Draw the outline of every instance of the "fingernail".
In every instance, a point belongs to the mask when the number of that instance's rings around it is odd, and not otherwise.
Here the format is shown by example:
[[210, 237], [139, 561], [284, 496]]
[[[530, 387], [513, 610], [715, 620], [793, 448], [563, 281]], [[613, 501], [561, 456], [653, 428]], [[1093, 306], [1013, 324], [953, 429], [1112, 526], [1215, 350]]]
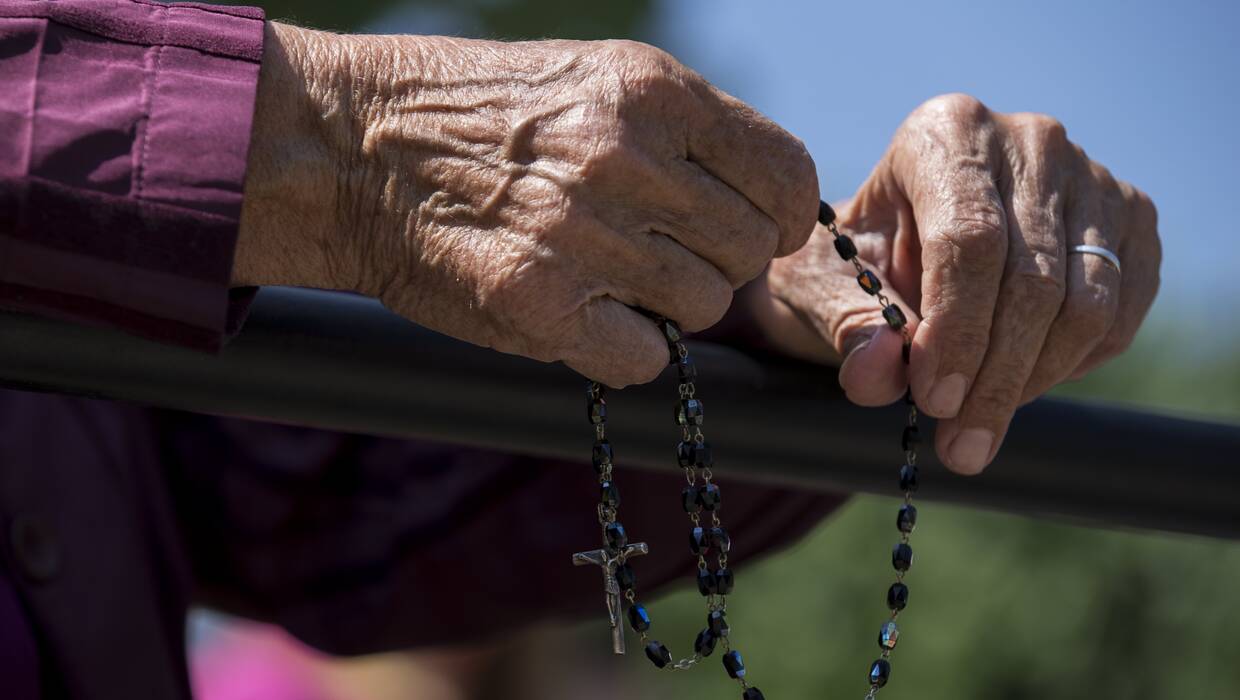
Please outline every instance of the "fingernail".
[[874, 331], [859, 331], [849, 335], [843, 342], [842, 352], [845, 359], [868, 346], [874, 335]]
[[924, 408], [932, 415], [939, 418], [950, 418], [955, 416], [961, 408], [967, 388], [968, 380], [963, 374], [955, 373], [936, 381], [927, 397], [927, 404]]
[[956, 437], [949, 448], [948, 455], [952, 467], [957, 471], [970, 474], [980, 473], [986, 466], [994, 440], [994, 434], [984, 429], [967, 429], [960, 432]]

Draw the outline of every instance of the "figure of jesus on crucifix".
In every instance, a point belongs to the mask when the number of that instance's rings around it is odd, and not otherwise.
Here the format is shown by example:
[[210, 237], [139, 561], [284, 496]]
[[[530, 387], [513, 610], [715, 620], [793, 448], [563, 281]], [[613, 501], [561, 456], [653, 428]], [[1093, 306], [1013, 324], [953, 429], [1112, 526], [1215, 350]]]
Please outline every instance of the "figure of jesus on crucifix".
[[627, 545], [617, 550], [606, 548], [573, 554], [573, 565], [578, 566], [593, 564], [599, 566], [603, 571], [606, 597], [613, 642], [613, 652], [618, 655], [626, 654], [625, 635], [621, 620], [621, 589], [615, 572], [630, 557], [648, 554], [649, 548], [645, 542]]

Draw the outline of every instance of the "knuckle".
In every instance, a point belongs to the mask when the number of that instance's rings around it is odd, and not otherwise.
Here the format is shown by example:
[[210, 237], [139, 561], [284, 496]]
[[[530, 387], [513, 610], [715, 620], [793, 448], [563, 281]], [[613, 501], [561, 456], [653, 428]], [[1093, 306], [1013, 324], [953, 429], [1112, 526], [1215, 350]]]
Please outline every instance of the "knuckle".
[[974, 97], [963, 93], [949, 93], [934, 97], [919, 106], [914, 112], [914, 117], [921, 119], [928, 119], [934, 121], [947, 121], [969, 125], [975, 125], [985, 123], [992, 118], [991, 112], [981, 101]]
[[1024, 137], [1035, 147], [1046, 150], [1068, 150], [1070, 144], [1065, 126], [1057, 119], [1049, 115], [1036, 113], [1024, 113], [1013, 117]]
[[1008, 285], [1014, 298], [1033, 311], [1043, 310], [1049, 307], [1059, 308], [1065, 300], [1066, 290], [1066, 281], [1056, 260], [1043, 253], [1036, 253], [1032, 255], [1018, 257], [1010, 266], [1006, 274]]
[[649, 44], [628, 40], [609, 40], [604, 42], [601, 49], [603, 60], [613, 68], [618, 96], [621, 101], [640, 100], [652, 94], [660, 94], [666, 89], [683, 87], [690, 73], [677, 59], [667, 52]]
[[958, 207], [938, 226], [927, 236], [927, 245], [949, 248], [949, 261], [968, 272], [993, 273], [1006, 248], [1006, 221], [1001, 209], [997, 207], [979, 205], [975, 203]]
[[880, 324], [885, 324], [879, 313], [869, 308], [860, 308], [852, 307], [836, 316], [829, 327], [831, 339], [835, 349], [843, 356], [846, 352], [846, 343], [850, 338], [864, 334], [867, 329], [876, 327]]
[[1119, 183], [1107, 167], [1095, 161], [1090, 161], [1090, 168], [1091, 174], [1096, 182], [1103, 191], [1113, 191], [1118, 189]]
[[1131, 209], [1134, 213], [1140, 225], [1151, 230], [1157, 230], [1159, 216], [1156, 204], [1148, 194], [1136, 187], [1129, 185], [1127, 193]]

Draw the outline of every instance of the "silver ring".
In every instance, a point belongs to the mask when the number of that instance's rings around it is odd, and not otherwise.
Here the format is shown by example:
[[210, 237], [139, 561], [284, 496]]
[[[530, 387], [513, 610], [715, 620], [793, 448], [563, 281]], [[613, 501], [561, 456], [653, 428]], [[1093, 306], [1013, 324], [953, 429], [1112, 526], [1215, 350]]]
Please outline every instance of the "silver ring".
[[1115, 268], [1117, 272], [1122, 274], [1121, 264], [1119, 258], [1114, 252], [1102, 247], [1090, 245], [1075, 245], [1068, 250], [1069, 254], [1092, 254], [1097, 255], [1105, 259]]

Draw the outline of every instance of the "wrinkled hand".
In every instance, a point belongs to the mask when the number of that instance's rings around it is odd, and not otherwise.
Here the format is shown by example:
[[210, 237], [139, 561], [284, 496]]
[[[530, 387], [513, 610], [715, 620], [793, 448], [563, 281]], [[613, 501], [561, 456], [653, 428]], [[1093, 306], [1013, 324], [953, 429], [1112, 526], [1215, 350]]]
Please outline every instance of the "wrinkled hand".
[[[890, 298], [908, 312], [913, 340], [906, 380], [899, 335], [885, 330], [876, 302], [858, 287], [852, 267], [839, 260], [829, 233], [820, 228], [804, 250], [772, 264], [767, 283], [773, 299], [767, 332], [790, 352], [814, 359], [844, 358], [839, 380], [850, 398], [861, 405], [881, 405], [898, 399], [907, 381], [920, 408], [939, 419], [935, 445], [944, 464], [961, 473], [978, 473], [994, 458], [1016, 409], [1066, 379], [1078, 378], [1129, 346], [1157, 291], [1161, 256], [1155, 207], [1143, 193], [1116, 179], [1069, 141], [1061, 124], [1041, 114], [995, 114], [971, 97], [950, 94], [925, 103], [902, 124], [885, 156], [849, 203], [839, 208], [839, 227], [853, 238], [866, 265], [878, 273]], [[1118, 253], [1123, 275], [1098, 255], [1066, 254], [1069, 247], [1081, 244], [1097, 245]]]
[[[666, 342], [638, 307], [672, 319], [689, 331], [711, 326], [728, 310], [734, 289], [760, 274], [771, 258], [798, 250], [813, 231], [818, 189], [814, 165], [800, 142], [746, 105], [714, 88], [662, 51], [634, 42], [493, 42], [418, 36], [349, 37], [272, 25], [256, 117], [255, 144], [243, 218], [242, 248], [270, 246], [289, 258], [309, 249], [301, 284], [348, 288], [379, 298], [392, 309], [422, 325], [474, 343], [547, 361], [561, 360], [593, 379], [615, 386], [651, 380], [667, 365]], [[316, 245], [263, 243], [282, 229], [314, 237]]]

